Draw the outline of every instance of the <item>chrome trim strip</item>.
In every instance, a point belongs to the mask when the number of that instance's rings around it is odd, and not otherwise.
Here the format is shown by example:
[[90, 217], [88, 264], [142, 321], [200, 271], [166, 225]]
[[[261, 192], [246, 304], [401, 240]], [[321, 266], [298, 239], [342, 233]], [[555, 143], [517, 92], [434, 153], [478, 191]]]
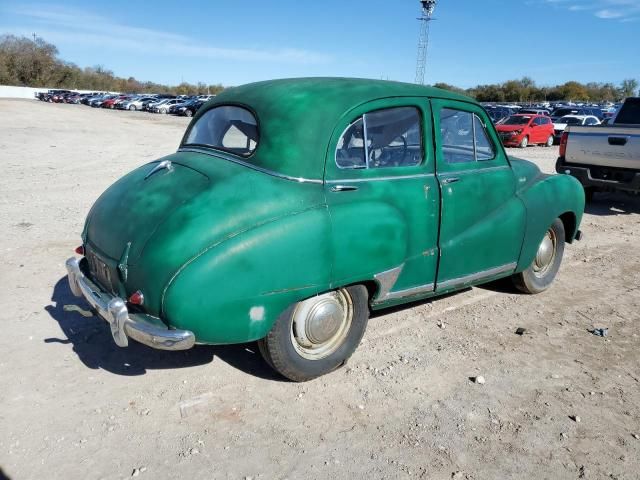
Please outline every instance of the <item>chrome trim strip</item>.
[[275, 177], [300, 183], [324, 184], [323, 180], [319, 179], [310, 179], [302, 177], [295, 177], [287, 175], [267, 169], [224, 155], [217, 153], [215, 154], [202, 149], [190, 147], [184, 148], [178, 148], [178, 152], [188, 152], [199, 153], [210, 156], [223, 159], [252, 169]]
[[414, 175], [391, 176], [364, 178], [341, 179], [333, 180], [327, 180], [326, 183], [329, 184], [354, 183], [359, 183], [373, 181], [382, 181], [399, 180], [434, 177], [434, 174], [412, 174]]
[[78, 258], [72, 257], [66, 261], [70, 289], [75, 296], [84, 298], [98, 314], [102, 318], [109, 323], [114, 341], [119, 347], [127, 347], [129, 337], [154, 349], [167, 350], [184, 350], [192, 348], [195, 343], [195, 335], [189, 330], [171, 330], [165, 326], [160, 326], [145, 319], [146, 315], [131, 314], [130, 316], [124, 300], [103, 291], [81, 272]]
[[404, 265], [403, 263], [402, 265], [393, 269], [376, 274], [374, 278], [380, 286], [379, 293], [372, 303], [379, 304], [388, 301], [417, 295], [432, 292], [435, 290], [435, 285], [431, 283], [393, 292], [391, 290], [396, 283], [399, 276], [403, 269]]
[[443, 172], [440, 174], [441, 176], [450, 175], [462, 175], [481, 172], [487, 172], [506, 169], [510, 169], [510, 166], [506, 165], [502, 165], [500, 166], [489, 167], [483, 168], [478, 168], [466, 170], [459, 170]]
[[418, 286], [403, 290], [391, 292], [388, 293], [384, 300], [390, 300], [408, 297], [425, 293], [429, 293], [435, 290], [435, 283], [430, 283], [424, 285]]
[[515, 270], [517, 266], [517, 262], [513, 262], [508, 264], [483, 271], [478, 272], [462, 277], [452, 279], [442, 282], [437, 282], [436, 289], [446, 289], [463, 285], [475, 282], [484, 278], [492, 277], [493, 276]]

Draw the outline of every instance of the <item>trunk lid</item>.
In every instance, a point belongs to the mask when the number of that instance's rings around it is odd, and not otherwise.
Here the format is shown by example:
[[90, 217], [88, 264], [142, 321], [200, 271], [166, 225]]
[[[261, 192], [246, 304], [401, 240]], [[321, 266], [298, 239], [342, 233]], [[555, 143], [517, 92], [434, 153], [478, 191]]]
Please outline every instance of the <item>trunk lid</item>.
[[125, 255], [132, 264], [139, 256], [147, 240], [152, 236], [158, 225], [184, 203], [207, 188], [209, 181], [207, 176], [191, 168], [170, 161], [170, 156], [164, 159], [145, 165], [126, 175], [110, 187], [101, 195], [92, 208], [86, 225], [84, 240], [105, 256], [118, 261]]

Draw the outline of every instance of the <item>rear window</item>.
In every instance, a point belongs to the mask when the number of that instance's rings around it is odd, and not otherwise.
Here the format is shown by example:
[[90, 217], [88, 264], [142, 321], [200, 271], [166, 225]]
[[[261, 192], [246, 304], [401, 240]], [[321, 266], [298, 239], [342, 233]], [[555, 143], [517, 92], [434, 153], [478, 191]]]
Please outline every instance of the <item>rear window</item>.
[[640, 124], [640, 98], [630, 98], [625, 101], [622, 107], [615, 120], [615, 124]]
[[236, 106], [218, 106], [209, 110], [197, 120], [190, 130], [183, 144], [185, 146], [205, 146], [247, 157], [253, 153], [257, 147], [259, 139], [258, 125], [255, 116], [247, 109]]
[[531, 119], [531, 117], [527, 116], [511, 116], [502, 124], [505, 125], [523, 125], [528, 124]]

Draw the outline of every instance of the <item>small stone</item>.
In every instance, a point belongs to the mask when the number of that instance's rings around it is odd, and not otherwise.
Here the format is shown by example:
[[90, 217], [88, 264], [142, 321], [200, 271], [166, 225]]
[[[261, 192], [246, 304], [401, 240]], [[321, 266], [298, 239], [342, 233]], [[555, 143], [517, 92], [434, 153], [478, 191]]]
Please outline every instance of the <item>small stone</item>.
[[132, 477], [136, 477], [140, 475], [140, 470], [138, 468], [134, 468], [132, 473], [131, 475]]
[[473, 381], [478, 384], [485, 384], [486, 381], [484, 377], [482, 376], [478, 376], [474, 377]]
[[189, 453], [191, 455], [195, 455], [200, 453], [199, 449], [194, 447], [195, 448], [190, 448]]
[[638, 440], [640, 440], [640, 435], [636, 433], [635, 433], [631, 436], [634, 436], [632, 437]]
[[553, 374], [551, 377], [554, 379], [559, 379], [560, 377], [561, 376], [557, 374]]
[[453, 472], [451, 478], [454, 480], [458, 480], [463, 479], [464, 473], [459, 471], [457, 472]]
[[359, 406], [358, 404], [358, 409], [363, 410], [364, 410], [365, 406], [364, 408], [364, 405], [360, 404]]
[[581, 422], [581, 418], [580, 417], [576, 415], [573, 415], [568, 418], [570, 418], [577, 423], [579, 423]]

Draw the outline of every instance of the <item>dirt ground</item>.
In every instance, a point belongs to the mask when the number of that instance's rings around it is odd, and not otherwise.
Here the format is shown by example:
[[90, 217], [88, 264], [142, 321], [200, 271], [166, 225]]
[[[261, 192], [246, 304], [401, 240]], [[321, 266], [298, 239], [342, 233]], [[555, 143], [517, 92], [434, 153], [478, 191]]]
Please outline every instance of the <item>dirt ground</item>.
[[[586, 240], [568, 247], [559, 276], [550, 291], [537, 296], [518, 295], [505, 281], [380, 314], [371, 319], [363, 342], [346, 367], [305, 385], [283, 381], [265, 365], [254, 344], [224, 347], [201, 346], [187, 352], [165, 353], [134, 344], [124, 350], [115, 346], [105, 322], [62, 310], [65, 304], [80, 304], [66, 284], [64, 262], [74, 252], [89, 206], [107, 186], [130, 169], [176, 150], [188, 119], [133, 112], [106, 111], [79, 106], [4, 99], [0, 101], [0, 321], [4, 332], [0, 337], [0, 478], [23, 479], [119, 479], [134, 476], [152, 479], [379, 479], [637, 479], [640, 475], [640, 200], [620, 194], [601, 194], [589, 208], [582, 225]], [[526, 151], [511, 149], [508, 153], [532, 160], [551, 173], [558, 148], [529, 147]], [[606, 339], [590, 334], [592, 327], [609, 327]], [[469, 381], [477, 375], [485, 376], [485, 385]], [[514, 334], [519, 326], [528, 329], [523, 336]]]

